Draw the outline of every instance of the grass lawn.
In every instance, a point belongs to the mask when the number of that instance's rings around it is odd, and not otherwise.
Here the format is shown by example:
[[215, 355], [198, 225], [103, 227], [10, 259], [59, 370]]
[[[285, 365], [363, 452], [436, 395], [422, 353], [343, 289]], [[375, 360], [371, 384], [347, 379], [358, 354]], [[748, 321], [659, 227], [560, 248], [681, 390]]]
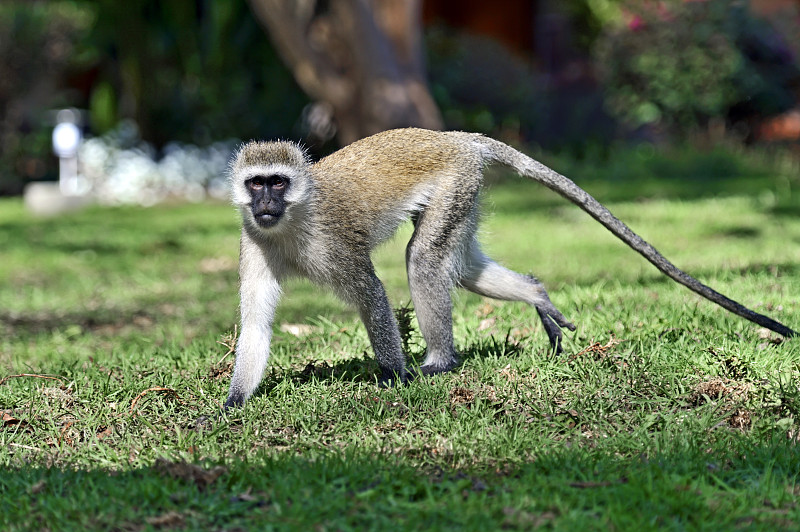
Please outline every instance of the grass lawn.
[[[505, 180], [488, 190], [482, 238], [490, 254], [509, 266], [542, 278], [556, 305], [579, 329], [566, 335], [564, 356], [553, 357], [535, 313], [521, 304], [501, 303], [459, 291], [454, 311], [455, 333], [464, 364], [456, 372], [392, 389], [375, 387], [377, 370], [365, 332], [353, 313], [326, 293], [301, 281], [288, 285], [278, 316], [270, 368], [256, 396], [227, 419], [217, 417], [230, 380], [237, 309], [238, 219], [230, 206], [212, 203], [141, 208], [94, 208], [52, 219], [31, 219], [18, 199], [0, 200], [0, 530], [171, 529], [230, 530], [502, 529], [667, 530], [792, 530], [800, 528], [800, 342], [783, 340], [707, 302], [666, 278], [580, 211], [534, 184]], [[709, 177], [722, 161], [686, 177], [679, 160], [634, 180], [620, 167], [579, 181], [677, 265], [723, 293], [794, 328], [800, 328], [800, 183], [779, 173], [727, 170], [729, 179]], [[379, 250], [375, 262], [397, 308], [409, 303], [402, 253], [410, 230], [404, 228], [399, 238]], [[425, 346], [412, 319], [406, 337], [410, 359], [421, 361]], [[562, 171], [591, 174], [591, 165], [575, 163]], [[200, 415], [212, 418], [211, 424], [197, 425]]]

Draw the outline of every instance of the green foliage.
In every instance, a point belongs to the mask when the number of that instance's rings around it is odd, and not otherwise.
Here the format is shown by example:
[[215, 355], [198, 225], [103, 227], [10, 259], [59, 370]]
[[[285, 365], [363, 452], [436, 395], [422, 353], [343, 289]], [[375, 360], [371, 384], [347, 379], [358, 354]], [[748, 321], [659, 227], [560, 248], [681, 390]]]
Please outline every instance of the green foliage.
[[427, 62], [432, 93], [443, 114], [446, 128], [481, 132], [504, 138], [521, 137], [551, 149], [568, 148], [580, 149], [587, 144], [609, 142], [608, 131], [615, 126], [603, 111], [600, 92], [590, 87], [573, 85], [567, 91], [550, 83], [547, 78], [537, 73], [530, 63], [492, 40], [458, 32], [442, 27], [428, 28], [426, 35]]
[[0, 6], [0, 101], [0, 195], [19, 192], [25, 180], [41, 178], [54, 171], [53, 160], [49, 160], [51, 123], [46, 111], [54, 106], [69, 104], [69, 96], [59, 87], [59, 78], [70, 68], [81, 64], [84, 59], [78, 52], [79, 41], [87, 35], [94, 20], [92, 11], [72, 2], [59, 1], [45, 2], [5, 1]]
[[[55, 177], [57, 163], [51, 152], [52, 109], [66, 106], [88, 109], [87, 124], [90, 134], [103, 134], [115, 128], [122, 119], [133, 119], [138, 125], [144, 139], [160, 148], [173, 141], [205, 146], [220, 140], [280, 137], [293, 131], [307, 99], [278, 58], [245, 2], [181, 2], [94, 0], [32, 2], [25, 0], [0, 3], [0, 112], [0, 195], [19, 193], [26, 181]], [[71, 85], [81, 89], [67, 88], [67, 76]]]
[[587, 49], [591, 49], [598, 37], [610, 28], [619, 25], [624, 15], [623, 7], [631, 2], [627, 0], [562, 0], [559, 4], [559, 8], [569, 15], [575, 29], [575, 37], [580, 45]]
[[259, 26], [245, 2], [160, 2], [156, 0], [121, 2], [114, 0], [82, 0], [96, 12], [97, 22], [87, 42], [98, 54], [99, 82], [95, 84], [90, 103], [98, 115], [96, 125], [100, 134], [123, 118], [134, 119], [140, 128], [144, 139], [159, 146], [175, 141], [204, 145], [227, 138], [245, 139], [284, 136], [293, 129], [307, 100], [273, 50], [263, 29]]
[[112, 130], [118, 123], [119, 118], [115, 93], [112, 85], [106, 81], [102, 81], [97, 84], [93, 90], [89, 102], [89, 119], [92, 130], [97, 134], [103, 134]]
[[[230, 379], [236, 310], [237, 218], [230, 205], [212, 204], [87, 210], [53, 219], [31, 219], [18, 200], [0, 200], [0, 412], [0, 528], [7, 530], [74, 529], [396, 529], [401, 530], [583, 528], [588, 530], [795, 529], [800, 523], [799, 459], [800, 346], [764, 333], [670, 282], [573, 206], [530, 183], [506, 183], [489, 189], [483, 238], [491, 254], [517, 270], [535, 272], [549, 287], [554, 301], [580, 328], [566, 335], [564, 356], [553, 357], [534, 312], [520, 304], [495, 302], [461, 292], [455, 300], [455, 335], [464, 362], [457, 372], [391, 389], [379, 389], [366, 333], [354, 314], [308, 283], [290, 283], [277, 321], [270, 370], [247, 407], [221, 419], [218, 410]], [[651, 195], [654, 172], [669, 173], [662, 161], [653, 169], [639, 160], [640, 175], [620, 177], [621, 200], [609, 207], [680, 265], [719, 290], [792, 326], [799, 324], [800, 198], [792, 181], [778, 204], [762, 202], [750, 192], [784, 188], [783, 177], [738, 164], [732, 170], [750, 178], [730, 182], [725, 196], [702, 198], [704, 165], [691, 169], [699, 155], [676, 157], [676, 167], [696, 177], [683, 185], [692, 195], [634, 201]], [[402, 238], [378, 250], [375, 263], [396, 306], [407, 301]], [[425, 348], [415, 320], [401, 311], [408, 357], [419, 362]], [[589, 179], [584, 183], [604, 199], [605, 184]], [[619, 155], [633, 165], [639, 154]], [[615, 174], [614, 166], [595, 171]]]
[[727, 117], [733, 108], [766, 114], [783, 111], [794, 102], [790, 85], [800, 77], [797, 64], [786, 50], [782, 50], [779, 36], [764, 22], [752, 17], [745, 2], [732, 4], [726, 0], [710, 0], [702, 2], [667, 2], [658, 9], [649, 3], [627, 3], [634, 16], [629, 24], [607, 32], [598, 43], [597, 61], [602, 71], [606, 86], [608, 107], [617, 116], [633, 125], [661, 123], [682, 134], [703, 124], [711, 117]]
[[541, 105], [537, 103], [542, 96], [538, 81], [528, 64], [498, 43], [488, 39], [459, 33], [444, 27], [431, 27], [426, 33], [427, 64], [430, 73], [432, 92], [443, 113], [448, 128], [490, 133], [507, 122], [532, 122], [541, 112]]

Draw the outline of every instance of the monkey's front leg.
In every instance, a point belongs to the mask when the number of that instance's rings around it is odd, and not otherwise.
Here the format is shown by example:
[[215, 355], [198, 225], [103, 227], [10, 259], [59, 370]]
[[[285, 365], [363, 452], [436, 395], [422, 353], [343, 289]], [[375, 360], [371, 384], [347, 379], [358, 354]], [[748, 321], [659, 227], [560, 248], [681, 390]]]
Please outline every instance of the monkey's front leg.
[[242, 405], [258, 386], [261, 380], [268, 361], [274, 314], [281, 292], [278, 280], [267, 263], [264, 254], [258, 246], [243, 235], [240, 257], [240, 301], [241, 327], [236, 349], [235, 365], [229, 393], [224, 406], [226, 410], [232, 407]]
[[367, 287], [364, 293], [358, 294], [357, 304], [360, 312], [361, 318], [367, 329], [368, 335], [381, 371], [380, 386], [389, 386], [406, 381], [405, 356], [403, 352], [398, 326], [381, 281], [371, 272], [368, 277], [363, 280]]

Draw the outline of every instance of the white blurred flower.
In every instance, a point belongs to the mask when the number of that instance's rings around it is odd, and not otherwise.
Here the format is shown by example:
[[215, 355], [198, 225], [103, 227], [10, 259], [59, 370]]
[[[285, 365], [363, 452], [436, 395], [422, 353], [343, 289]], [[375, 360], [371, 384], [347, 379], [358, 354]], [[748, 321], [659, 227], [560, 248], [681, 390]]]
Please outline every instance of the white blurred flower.
[[228, 195], [226, 175], [229, 159], [236, 145], [235, 141], [219, 142], [204, 148], [186, 144], [171, 143], [165, 147], [160, 161], [155, 159], [156, 152], [153, 147], [138, 138], [138, 127], [128, 122], [106, 135], [89, 139], [82, 144], [79, 154], [82, 175], [91, 183], [93, 193], [102, 204], [138, 204], [148, 206], [169, 199], [179, 199], [194, 202], [202, 201], [208, 195], [216, 199], [225, 199]]

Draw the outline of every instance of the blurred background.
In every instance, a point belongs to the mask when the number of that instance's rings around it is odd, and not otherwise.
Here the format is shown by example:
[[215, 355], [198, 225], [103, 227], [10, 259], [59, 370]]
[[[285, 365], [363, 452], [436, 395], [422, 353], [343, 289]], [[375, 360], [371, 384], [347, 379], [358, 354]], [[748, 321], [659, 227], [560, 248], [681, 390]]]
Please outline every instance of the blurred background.
[[793, 161], [800, 137], [800, 0], [493, 0], [97, 0], [4, 0], [0, 5], [0, 195], [19, 195], [32, 182], [59, 180], [60, 162], [53, 150], [53, 129], [60, 121], [76, 125], [81, 139], [75, 157], [81, 184], [72, 192], [92, 194], [99, 202], [151, 204], [177, 196], [194, 201], [225, 194], [224, 173], [231, 152], [243, 139], [280, 137], [302, 141], [316, 157], [376, 131], [405, 126], [479, 131], [517, 145], [578, 160], [611, 158], [619, 149], [655, 150], [665, 146], [691, 146], [695, 149], [776, 150]]

